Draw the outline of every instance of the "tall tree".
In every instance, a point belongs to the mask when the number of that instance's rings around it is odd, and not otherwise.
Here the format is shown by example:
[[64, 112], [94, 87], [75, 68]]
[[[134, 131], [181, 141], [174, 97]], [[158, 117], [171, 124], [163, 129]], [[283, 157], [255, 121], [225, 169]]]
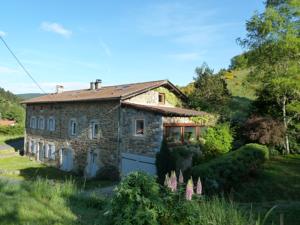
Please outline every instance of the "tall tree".
[[214, 74], [213, 70], [209, 68], [205, 62], [201, 67], [196, 67], [196, 72], [197, 76], [194, 79], [194, 90], [191, 96], [191, 104], [194, 108], [198, 108], [212, 112], [222, 113], [222, 112], [230, 99], [231, 95], [228, 89], [225, 81], [223, 78], [222, 74]]
[[[244, 47], [250, 50], [248, 56], [248, 62], [251, 66], [252, 70], [250, 74], [250, 80], [257, 82], [261, 81], [261, 87], [257, 93], [259, 99], [264, 99], [265, 101], [274, 103], [281, 110], [278, 114], [281, 118], [286, 129], [285, 138], [285, 148], [287, 153], [290, 153], [288, 132], [290, 123], [295, 119], [299, 119], [300, 113], [299, 109], [300, 93], [300, 4], [300, 0], [267, 0], [265, 10], [262, 14], [255, 13], [253, 17], [246, 23], [247, 35], [245, 39], [239, 39], [239, 43]], [[265, 92], [268, 95], [264, 96]]]

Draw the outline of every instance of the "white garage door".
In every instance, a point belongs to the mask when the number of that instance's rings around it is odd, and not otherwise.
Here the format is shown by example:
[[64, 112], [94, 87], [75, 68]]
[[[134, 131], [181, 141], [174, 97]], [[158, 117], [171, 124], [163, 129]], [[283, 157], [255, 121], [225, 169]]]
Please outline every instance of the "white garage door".
[[136, 171], [142, 171], [147, 173], [151, 175], [156, 175], [156, 169], [155, 162], [155, 158], [143, 156], [135, 154], [126, 153], [122, 153], [122, 175], [127, 175], [131, 172]]

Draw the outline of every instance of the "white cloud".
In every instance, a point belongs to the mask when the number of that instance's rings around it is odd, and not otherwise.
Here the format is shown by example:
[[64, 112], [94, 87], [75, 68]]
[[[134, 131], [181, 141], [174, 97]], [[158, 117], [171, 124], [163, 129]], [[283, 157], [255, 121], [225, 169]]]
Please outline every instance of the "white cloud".
[[3, 37], [7, 34], [5, 32], [0, 30], [0, 36]]
[[6, 74], [15, 73], [19, 71], [17, 70], [12, 68], [1, 66], [0, 67], [0, 74]]
[[67, 38], [68, 38], [72, 35], [72, 31], [65, 28], [60, 24], [56, 23], [44, 22], [41, 23], [41, 28], [46, 31], [51, 32], [53, 32], [63, 36]]
[[169, 54], [168, 56], [171, 58], [182, 61], [192, 61], [199, 60], [200, 58], [200, 54], [195, 52], [186, 52], [188, 53], [183, 53]]

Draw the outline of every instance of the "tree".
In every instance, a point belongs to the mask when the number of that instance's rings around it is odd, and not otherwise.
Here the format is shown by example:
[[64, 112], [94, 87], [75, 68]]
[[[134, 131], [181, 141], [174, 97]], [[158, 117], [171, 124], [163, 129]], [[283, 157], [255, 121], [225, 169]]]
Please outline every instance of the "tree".
[[[248, 62], [253, 69], [250, 75], [250, 81], [261, 82], [261, 88], [257, 91], [258, 99], [266, 102], [273, 103], [278, 110], [271, 116], [280, 116], [286, 130], [285, 135], [285, 148], [287, 153], [290, 153], [288, 131], [289, 133], [289, 125], [294, 119], [298, 120], [300, 113], [298, 105], [300, 96], [300, 18], [300, 2], [297, 0], [267, 0], [266, 7], [264, 12], [260, 14], [257, 13], [246, 23], [247, 35], [245, 39], [238, 39], [241, 45], [249, 50]], [[267, 92], [267, 96], [261, 95]]]
[[201, 67], [197, 67], [196, 70], [197, 77], [194, 78], [194, 85], [195, 89], [190, 98], [191, 106], [195, 108], [198, 108], [212, 112], [217, 112], [222, 113], [227, 105], [231, 97], [231, 95], [227, 87], [227, 85], [222, 75], [223, 70], [218, 74], [214, 74], [212, 69], [211, 69], [204, 63]]
[[282, 122], [276, 120], [270, 117], [265, 117], [252, 115], [246, 122], [243, 129], [244, 130], [244, 134], [248, 140], [248, 141], [252, 142], [254, 141], [264, 145], [273, 146], [271, 147], [282, 145], [284, 142], [284, 136], [285, 130], [283, 125]]

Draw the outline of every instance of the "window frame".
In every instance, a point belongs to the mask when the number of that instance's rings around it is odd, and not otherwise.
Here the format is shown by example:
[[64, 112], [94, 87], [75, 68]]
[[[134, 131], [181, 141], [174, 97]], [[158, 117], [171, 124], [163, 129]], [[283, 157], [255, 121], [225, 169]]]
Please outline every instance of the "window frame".
[[[134, 136], [139, 137], [144, 137], [146, 132], [145, 131], [145, 119], [143, 118], [138, 118], [134, 120]], [[137, 131], [137, 123], [138, 121], [142, 121], [143, 123], [143, 132], [142, 134], [138, 134]]]
[[[50, 160], [55, 160], [56, 147], [54, 143], [50, 142], [48, 142], [47, 145], [47, 153], [48, 153], [46, 158], [48, 158]], [[51, 146], [54, 148], [49, 147]]]
[[[96, 120], [91, 120], [89, 124], [89, 138], [92, 139], [98, 139], [100, 136], [101, 129], [100, 128], [100, 123]], [[98, 127], [98, 131], [96, 135], [95, 131], [96, 131], [95, 127], [97, 125]]]
[[[78, 123], [77, 123], [76, 119], [70, 119], [70, 135], [72, 136], [76, 136], [77, 134], [78, 127]], [[73, 126], [74, 125], [76, 126]]]
[[[39, 116], [38, 118], [37, 127], [38, 129], [43, 130], [45, 129], [45, 120], [43, 116]], [[42, 123], [39, 122], [42, 120]]]
[[[188, 143], [192, 143], [191, 141], [185, 140], [185, 128], [188, 127], [194, 127], [195, 129], [195, 136], [197, 140], [200, 137], [201, 133], [201, 128], [203, 127], [205, 127], [198, 124], [190, 123], [164, 123], [163, 128], [164, 126], [164, 135], [165, 139], [167, 137], [169, 133], [169, 129], [173, 127], [177, 127], [180, 128], [181, 139], [180, 144]], [[175, 144], [179, 144], [177, 143], [175, 143], [171, 142], [171, 143]]]
[[[30, 125], [29, 123], [30, 128], [35, 129], [37, 128], [37, 120], [36, 116], [31, 116], [30, 121]], [[34, 119], [34, 123], [33, 121]]]
[[[48, 126], [47, 127], [49, 131], [55, 131], [56, 129], [56, 124], [55, 117], [52, 116], [48, 118], [48, 125], [47, 123]], [[51, 119], [53, 122], [52, 126], [51, 128], [50, 123]]]
[[[160, 93], [159, 91], [158, 98], [158, 103], [162, 105], [166, 104], [165, 103], [165, 93]], [[162, 96], [162, 100], [164, 101], [160, 101], [161, 96]]]

